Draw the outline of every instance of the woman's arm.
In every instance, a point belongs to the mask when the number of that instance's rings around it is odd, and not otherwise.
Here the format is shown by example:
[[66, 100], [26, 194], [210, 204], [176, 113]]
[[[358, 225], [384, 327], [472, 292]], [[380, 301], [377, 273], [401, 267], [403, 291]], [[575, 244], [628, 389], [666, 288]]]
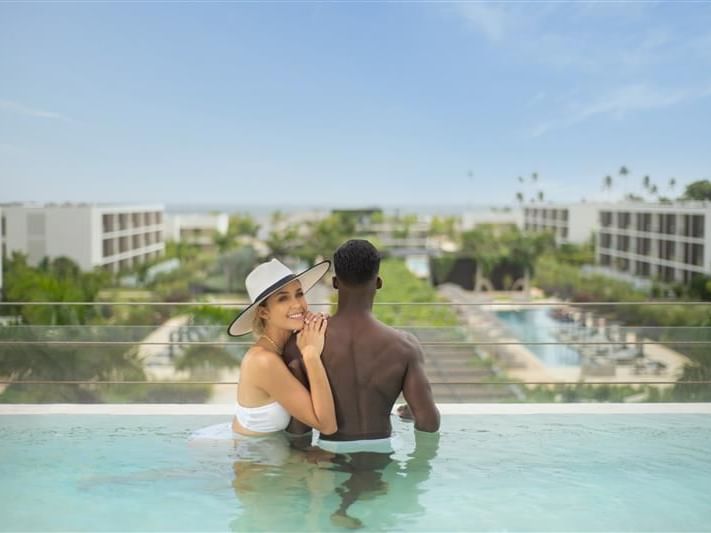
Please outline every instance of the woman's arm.
[[333, 398], [325, 369], [320, 358], [327, 324], [323, 317], [310, 315], [297, 337], [297, 344], [302, 354], [311, 391], [305, 388], [291, 373], [282, 359], [274, 353], [264, 350], [254, 354], [257, 385], [278, 402], [295, 418], [325, 434], [336, 433], [337, 427]]

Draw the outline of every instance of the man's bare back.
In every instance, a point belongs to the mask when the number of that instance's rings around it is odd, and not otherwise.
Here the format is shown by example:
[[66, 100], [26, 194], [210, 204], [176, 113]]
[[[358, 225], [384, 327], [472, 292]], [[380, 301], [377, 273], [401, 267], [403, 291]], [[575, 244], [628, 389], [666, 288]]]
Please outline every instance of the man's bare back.
[[[385, 438], [391, 435], [390, 415], [394, 404], [402, 391], [411, 412], [417, 429], [432, 432], [439, 429], [439, 413], [432, 398], [431, 388], [424, 371], [422, 350], [415, 336], [387, 326], [376, 319], [371, 312], [375, 293], [382, 285], [382, 281], [377, 275], [377, 264], [369, 268], [373, 273], [357, 283], [344, 281], [339, 275], [339, 264], [344, 279], [348, 267], [358, 270], [361, 255], [378, 254], [371, 244], [364, 241], [348, 241], [335, 254], [336, 277], [333, 286], [338, 289], [339, 301], [337, 314], [329, 318], [322, 359], [333, 393], [338, 426], [338, 431], [331, 435], [322, 435], [321, 439], [344, 441]], [[292, 371], [303, 382], [305, 377], [294, 342], [288, 342], [283, 356]], [[289, 430], [299, 434], [309, 429], [293, 420]]]

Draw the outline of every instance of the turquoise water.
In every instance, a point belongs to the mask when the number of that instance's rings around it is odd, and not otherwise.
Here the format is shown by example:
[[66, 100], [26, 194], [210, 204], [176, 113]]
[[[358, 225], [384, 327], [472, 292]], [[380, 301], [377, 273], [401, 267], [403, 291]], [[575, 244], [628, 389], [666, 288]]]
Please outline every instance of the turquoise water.
[[412, 426], [397, 421], [395, 451], [391, 455], [363, 454], [336, 456], [292, 450], [285, 439], [251, 440], [247, 445], [226, 441], [190, 446], [187, 439], [193, 429], [226, 420], [220, 417], [170, 416], [1, 416], [0, 426], [0, 531], [318, 531], [360, 526], [369, 530], [463, 531], [711, 531], [711, 452], [711, 415], [644, 415], [527, 415], [445, 416], [440, 437], [424, 434], [413, 435]]
[[[547, 309], [525, 309], [513, 311], [499, 311], [494, 314], [504, 322], [519, 340], [531, 342], [560, 342], [553, 334], [554, 331], [570, 328], [570, 325], [558, 322], [550, 317]], [[527, 348], [537, 356], [545, 366], [551, 367], [572, 366], [580, 366], [581, 355], [575, 350], [565, 345], [528, 345]]]

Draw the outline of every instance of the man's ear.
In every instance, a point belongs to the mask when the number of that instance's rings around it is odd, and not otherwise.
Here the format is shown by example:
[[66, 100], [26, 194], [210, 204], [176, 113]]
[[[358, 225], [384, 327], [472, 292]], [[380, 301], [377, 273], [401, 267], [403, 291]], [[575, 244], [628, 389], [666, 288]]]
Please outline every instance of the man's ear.
[[338, 280], [336, 276], [333, 276], [332, 279], [332, 285], [334, 289], [338, 290], [339, 288]]
[[381, 289], [383, 285], [382, 277], [378, 276], [376, 282], [376, 289]]

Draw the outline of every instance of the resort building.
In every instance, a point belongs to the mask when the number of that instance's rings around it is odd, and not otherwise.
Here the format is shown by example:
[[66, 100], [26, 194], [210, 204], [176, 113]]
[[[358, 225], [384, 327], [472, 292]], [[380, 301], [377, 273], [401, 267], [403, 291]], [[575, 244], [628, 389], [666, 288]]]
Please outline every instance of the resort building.
[[668, 204], [655, 204], [633, 203], [609, 204], [600, 211], [596, 254], [598, 264], [613, 271], [644, 278], [656, 278], [666, 282], [688, 282], [696, 275], [711, 275], [711, 204], [699, 202]]
[[164, 252], [163, 229], [164, 206], [160, 205], [107, 205], [66, 203], [62, 204], [7, 204], [2, 206], [4, 237], [3, 256], [6, 257], [16, 251], [27, 254], [29, 263], [36, 266], [44, 257], [52, 258], [64, 256], [76, 262], [83, 271], [99, 267], [111, 272], [118, 272], [161, 256]]
[[166, 241], [183, 242], [204, 247], [210, 247], [215, 245], [214, 239], [215, 235], [227, 235], [229, 224], [229, 216], [225, 213], [219, 213], [217, 214], [184, 214], [166, 215], [165, 220], [164, 236]]
[[524, 231], [538, 232], [543, 231], [551, 232], [554, 236], [557, 245], [569, 243], [576, 244], [582, 244], [590, 241], [596, 229], [598, 221], [598, 213], [604, 204], [584, 203], [574, 204], [545, 204], [526, 206], [523, 211], [523, 227]]

